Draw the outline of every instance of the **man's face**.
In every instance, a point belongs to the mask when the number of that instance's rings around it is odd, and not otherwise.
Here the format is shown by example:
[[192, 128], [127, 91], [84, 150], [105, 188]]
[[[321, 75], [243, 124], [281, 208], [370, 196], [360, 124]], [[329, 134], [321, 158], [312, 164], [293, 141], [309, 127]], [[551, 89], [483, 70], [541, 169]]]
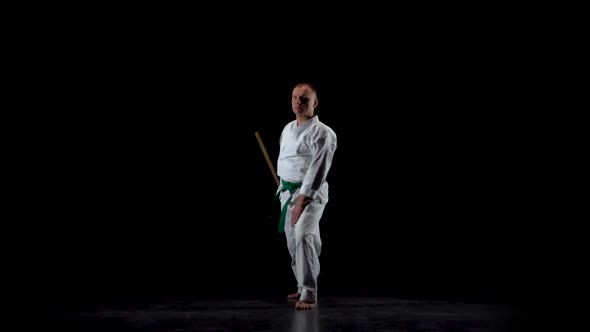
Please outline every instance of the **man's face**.
[[313, 116], [314, 110], [318, 103], [315, 93], [311, 90], [309, 86], [304, 85], [296, 87], [293, 91], [292, 96], [292, 108], [294, 113], [299, 115], [303, 115], [307, 117]]

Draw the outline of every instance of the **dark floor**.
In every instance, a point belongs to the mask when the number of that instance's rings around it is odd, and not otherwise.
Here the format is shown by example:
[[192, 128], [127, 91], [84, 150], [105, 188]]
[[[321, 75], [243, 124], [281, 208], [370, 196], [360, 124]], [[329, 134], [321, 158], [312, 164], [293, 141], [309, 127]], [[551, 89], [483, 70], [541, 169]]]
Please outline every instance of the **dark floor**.
[[259, 300], [254, 299], [196, 300], [169, 300], [148, 301], [141, 304], [115, 304], [81, 308], [69, 312], [62, 317], [67, 331], [263, 331], [460, 331], [522, 331], [527, 330], [525, 313], [508, 306], [439, 301], [433, 301], [387, 298], [368, 298], [364, 297], [352, 298], [329, 297], [321, 299], [316, 309], [309, 311], [295, 311], [293, 302], [269, 299]]

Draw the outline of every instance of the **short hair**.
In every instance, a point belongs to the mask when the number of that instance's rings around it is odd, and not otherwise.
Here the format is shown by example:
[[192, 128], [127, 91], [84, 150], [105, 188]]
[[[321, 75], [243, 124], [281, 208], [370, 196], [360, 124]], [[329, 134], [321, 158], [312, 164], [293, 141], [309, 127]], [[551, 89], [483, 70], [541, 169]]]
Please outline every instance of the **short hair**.
[[303, 82], [296, 85], [295, 88], [303, 86], [308, 86], [316, 96], [317, 98], [318, 92], [317, 94], [317, 89], [314, 84], [307, 82]]

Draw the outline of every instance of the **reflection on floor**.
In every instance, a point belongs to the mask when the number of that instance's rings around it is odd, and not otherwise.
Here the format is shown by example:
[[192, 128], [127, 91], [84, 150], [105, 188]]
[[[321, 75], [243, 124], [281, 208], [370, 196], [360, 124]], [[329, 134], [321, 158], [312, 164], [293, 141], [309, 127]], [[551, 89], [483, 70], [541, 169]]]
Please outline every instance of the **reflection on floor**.
[[522, 331], [524, 322], [522, 312], [507, 306], [452, 302], [399, 299], [391, 298], [342, 298], [333, 297], [320, 299], [316, 309], [307, 311], [295, 311], [293, 301], [228, 299], [224, 300], [175, 300], [157, 301], [139, 304], [117, 304], [80, 308], [63, 315], [66, 330], [95, 331], [287, 331], [299, 332], [332, 331], [514, 331]]

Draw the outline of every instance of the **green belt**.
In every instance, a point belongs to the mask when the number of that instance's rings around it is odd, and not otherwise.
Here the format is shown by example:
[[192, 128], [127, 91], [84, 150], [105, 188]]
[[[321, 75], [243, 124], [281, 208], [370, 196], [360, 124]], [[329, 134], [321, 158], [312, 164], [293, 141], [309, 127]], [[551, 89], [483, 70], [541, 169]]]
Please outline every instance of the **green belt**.
[[301, 187], [302, 183], [293, 183], [283, 180], [282, 181], [282, 188], [280, 192], [277, 192], [276, 197], [275, 195], [275, 200], [278, 199], [281, 193], [287, 190], [291, 193], [289, 197], [285, 203], [281, 211], [280, 221], [279, 222], [278, 230], [279, 234], [284, 232], [284, 228], [287, 210], [294, 192]]

